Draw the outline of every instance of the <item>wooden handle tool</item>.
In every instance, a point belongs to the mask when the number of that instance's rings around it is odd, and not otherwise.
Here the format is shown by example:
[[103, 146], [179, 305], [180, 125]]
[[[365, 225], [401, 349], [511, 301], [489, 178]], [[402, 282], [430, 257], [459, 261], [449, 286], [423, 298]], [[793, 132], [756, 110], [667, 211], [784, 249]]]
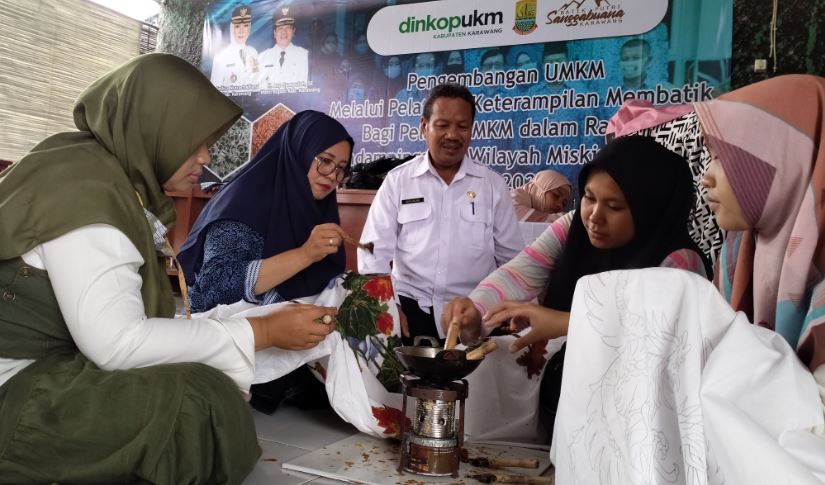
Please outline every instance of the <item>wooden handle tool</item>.
[[483, 358], [487, 354], [497, 349], [497, 345], [495, 341], [491, 339], [484, 341], [479, 347], [467, 352], [466, 357], [467, 360], [477, 360]]
[[458, 340], [459, 332], [459, 324], [457, 320], [452, 320], [449, 325], [444, 348], [445, 351], [449, 350], [453, 350], [457, 344]]
[[554, 477], [550, 476], [532, 476], [518, 475], [496, 474], [472, 474], [467, 476], [469, 477], [483, 483], [501, 483], [524, 484], [554, 484]]
[[501, 457], [497, 458], [489, 457], [479, 457], [475, 458], [470, 458], [469, 463], [474, 466], [486, 468], [504, 468], [508, 467], [513, 468], [526, 468], [537, 469], [539, 465], [539, 461], [537, 459], [515, 458], [511, 458]]
[[342, 233], [342, 238], [344, 242], [354, 246], [356, 246], [369, 252], [373, 254], [374, 244], [372, 243], [362, 243], [358, 241], [346, 233]]

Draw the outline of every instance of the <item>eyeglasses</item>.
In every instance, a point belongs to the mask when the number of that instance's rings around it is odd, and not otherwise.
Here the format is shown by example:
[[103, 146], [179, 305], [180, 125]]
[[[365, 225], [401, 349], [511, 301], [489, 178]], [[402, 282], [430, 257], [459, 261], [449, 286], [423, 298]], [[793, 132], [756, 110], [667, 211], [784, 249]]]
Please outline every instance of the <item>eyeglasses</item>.
[[345, 173], [348, 167], [339, 167], [335, 161], [319, 155], [314, 157], [316, 164], [316, 169], [319, 174], [326, 176], [335, 174], [335, 178], [338, 182], [342, 182], [345, 177]]

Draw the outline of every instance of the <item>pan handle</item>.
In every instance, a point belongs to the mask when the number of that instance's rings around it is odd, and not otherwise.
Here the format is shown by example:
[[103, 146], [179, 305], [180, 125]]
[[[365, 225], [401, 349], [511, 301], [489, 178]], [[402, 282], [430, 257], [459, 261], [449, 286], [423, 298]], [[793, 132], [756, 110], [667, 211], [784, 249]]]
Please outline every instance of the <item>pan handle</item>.
[[424, 335], [414, 336], [413, 343], [414, 346], [421, 346], [421, 342], [427, 342], [429, 347], [436, 347], [436, 348], [440, 347], [440, 342], [438, 338], [430, 336]]

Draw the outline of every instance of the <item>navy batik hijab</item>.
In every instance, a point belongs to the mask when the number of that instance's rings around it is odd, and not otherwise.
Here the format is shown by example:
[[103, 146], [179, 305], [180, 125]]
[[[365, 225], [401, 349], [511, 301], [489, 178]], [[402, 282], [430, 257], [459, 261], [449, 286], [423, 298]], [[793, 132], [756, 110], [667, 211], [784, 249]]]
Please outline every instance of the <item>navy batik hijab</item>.
[[[203, 262], [203, 245], [208, 226], [213, 222], [224, 220], [241, 222], [264, 237], [262, 259], [302, 246], [316, 225], [327, 223], [340, 223], [335, 191], [319, 202], [313, 197], [307, 176], [315, 156], [333, 145], [345, 140], [352, 146], [354, 142], [344, 127], [331, 117], [317, 111], [303, 111], [281, 126], [240, 173], [210, 200], [197, 219], [181, 249], [178, 257], [188, 280], [193, 281]], [[333, 277], [345, 270], [345, 252], [342, 246], [339, 251], [313, 264], [275, 287], [276, 291], [286, 299], [298, 298], [319, 293]]]

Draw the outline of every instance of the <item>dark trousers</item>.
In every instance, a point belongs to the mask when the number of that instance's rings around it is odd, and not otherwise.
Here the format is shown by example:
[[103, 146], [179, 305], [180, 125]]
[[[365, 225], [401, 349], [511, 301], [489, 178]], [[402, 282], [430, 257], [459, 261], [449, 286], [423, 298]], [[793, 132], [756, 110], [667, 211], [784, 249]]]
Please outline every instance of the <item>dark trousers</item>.
[[560, 390], [562, 381], [563, 367], [566, 345], [565, 343], [557, 353], [553, 355], [546, 365], [540, 386], [539, 413], [540, 423], [544, 428], [548, 434], [548, 442], [552, 439], [554, 424], [560, 398]]
[[414, 345], [414, 338], [418, 336], [432, 337], [437, 340], [429, 345], [433, 346], [442, 346], [444, 341], [440, 339], [435, 320], [433, 315], [421, 309], [416, 300], [399, 294], [399, 300], [403, 311], [407, 319], [410, 337], [402, 337], [402, 341], [405, 346]]
[[283, 402], [290, 402], [301, 409], [312, 409], [329, 407], [329, 402], [324, 385], [312, 374], [308, 368], [304, 365], [281, 377], [270, 382], [252, 385], [250, 390], [251, 396], [250, 405], [260, 412], [267, 414], [273, 414]]

